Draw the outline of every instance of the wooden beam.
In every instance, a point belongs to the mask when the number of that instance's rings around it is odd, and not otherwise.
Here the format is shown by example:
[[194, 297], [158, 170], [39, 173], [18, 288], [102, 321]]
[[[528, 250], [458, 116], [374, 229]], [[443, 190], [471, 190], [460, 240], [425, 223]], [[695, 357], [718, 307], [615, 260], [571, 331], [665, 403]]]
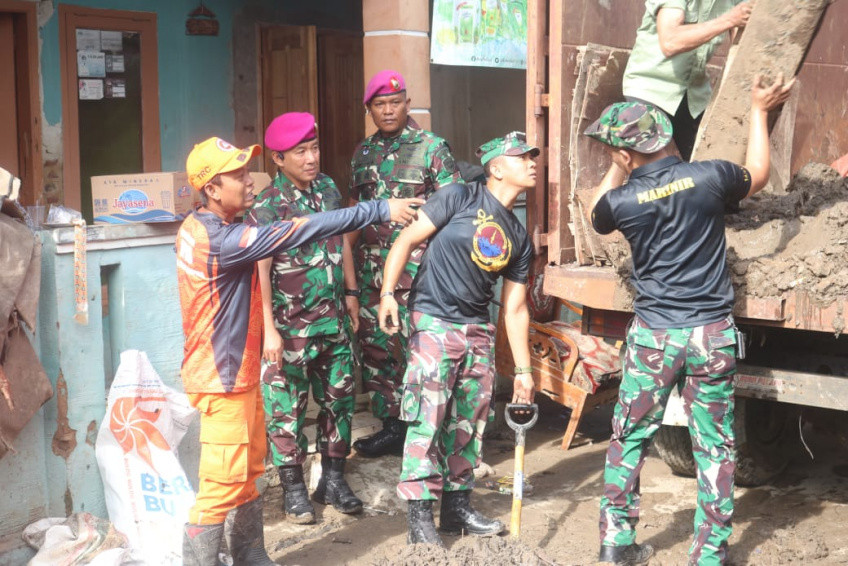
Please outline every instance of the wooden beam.
[[546, 231], [545, 205], [546, 201], [546, 168], [543, 164], [547, 162], [547, 132], [546, 91], [547, 87], [546, 74], [547, 51], [546, 47], [547, 35], [547, 21], [546, 0], [529, 0], [527, 4], [528, 30], [528, 41], [526, 87], [526, 132], [529, 143], [543, 150], [543, 155], [536, 164], [539, 172], [534, 190], [527, 193], [527, 228], [530, 233]]

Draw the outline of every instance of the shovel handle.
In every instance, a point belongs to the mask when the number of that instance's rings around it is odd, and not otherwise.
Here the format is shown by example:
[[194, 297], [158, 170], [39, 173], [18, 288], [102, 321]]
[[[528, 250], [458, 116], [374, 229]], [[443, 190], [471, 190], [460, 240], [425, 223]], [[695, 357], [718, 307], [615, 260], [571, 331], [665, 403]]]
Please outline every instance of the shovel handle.
[[516, 434], [521, 439], [516, 443], [515, 452], [515, 464], [512, 490], [513, 496], [510, 527], [510, 534], [512, 538], [519, 538], [520, 534], [521, 517], [523, 496], [524, 465], [524, 456], [525, 448], [523, 434], [523, 430]]
[[[510, 523], [510, 534], [512, 538], [519, 538], [520, 533], [524, 480], [524, 460], [526, 431], [532, 427], [538, 419], [538, 405], [534, 404], [509, 404], [505, 408], [505, 418], [509, 427], [516, 431], [515, 462], [512, 491], [513, 495], [512, 509]], [[531, 417], [524, 423], [519, 423], [513, 420], [511, 414], [512, 410], [532, 413]]]
[[[508, 403], [505, 408], [505, 419], [509, 427], [517, 432], [522, 431], [526, 431], [533, 427], [538, 420], [539, 414], [538, 405], [534, 403], [530, 404], [518, 404]], [[522, 423], [516, 422], [512, 417], [512, 411], [524, 413], [532, 413], [529, 419]]]

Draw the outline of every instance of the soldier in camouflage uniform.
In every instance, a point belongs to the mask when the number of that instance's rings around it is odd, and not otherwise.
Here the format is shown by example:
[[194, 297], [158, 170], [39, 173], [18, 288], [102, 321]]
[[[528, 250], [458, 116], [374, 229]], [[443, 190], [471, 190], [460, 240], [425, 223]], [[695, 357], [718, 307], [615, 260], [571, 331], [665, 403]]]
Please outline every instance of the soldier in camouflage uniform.
[[[382, 71], [374, 76], [367, 86], [363, 101], [379, 131], [359, 144], [353, 154], [350, 196], [353, 203], [402, 195], [428, 198], [442, 186], [462, 180], [446, 142], [432, 133], [421, 129], [408, 114], [410, 104], [403, 76], [393, 71]], [[399, 452], [403, 444], [404, 426], [399, 420], [399, 390], [408, 353], [409, 317], [406, 307], [410, 289], [425, 249], [423, 243], [413, 252], [400, 278], [397, 293], [402, 323], [399, 334], [389, 336], [380, 330], [377, 320], [382, 271], [389, 249], [398, 236], [402, 227], [396, 224], [386, 224], [349, 235], [349, 240], [356, 248], [362, 308], [356, 306], [361, 322], [358, 334], [361, 349], [362, 371], [364, 388], [370, 393], [373, 416], [383, 420], [383, 429], [370, 438], [358, 440], [354, 445], [358, 453], [371, 457]]]
[[[343, 476], [345, 458], [350, 452], [352, 414], [354, 409], [354, 386], [350, 340], [351, 327], [343, 299], [343, 275], [353, 276], [352, 256], [342, 236], [334, 236], [279, 253], [273, 258], [259, 262], [264, 317], [263, 394], [273, 463], [277, 465], [284, 491], [284, 509], [289, 519], [297, 523], [313, 523], [316, 515], [307, 495], [302, 469], [308, 447], [303, 429], [310, 385], [315, 401], [319, 404], [317, 446], [322, 458], [322, 477], [312, 498], [323, 504], [331, 504], [343, 513], [359, 513], [363, 503], [352, 493]], [[315, 119], [310, 113], [286, 113], [276, 118], [266, 130], [265, 142], [278, 169], [272, 185], [261, 191], [245, 220], [247, 224], [262, 225], [279, 220], [295, 220], [305, 215], [340, 208], [341, 195], [330, 177], [319, 172], [319, 147]]]
[[408, 543], [442, 544], [433, 522], [432, 505], [441, 496], [440, 530], [448, 534], [494, 535], [504, 528], [500, 521], [485, 517], [470, 506], [474, 468], [481, 463], [482, 435], [492, 413], [492, 394], [494, 379], [494, 327], [489, 321], [488, 309], [498, 277], [504, 276], [504, 312], [506, 332], [516, 364], [513, 403], [531, 403], [535, 394], [528, 345], [529, 316], [526, 301], [526, 285], [534, 251], [526, 230], [511, 211], [517, 196], [535, 185], [535, 158], [540, 150], [527, 144], [523, 133], [515, 132], [484, 144], [478, 151], [488, 182], [450, 185], [437, 192], [420, 210], [418, 219], [398, 237], [386, 261], [379, 313], [380, 328], [392, 335], [400, 322], [395, 290], [408, 258], [424, 240], [430, 241], [412, 288], [410, 303], [413, 332], [410, 341], [410, 356], [403, 383], [401, 418], [408, 423], [398, 495], [408, 501]]
[[727, 562], [727, 542], [731, 532], [735, 462], [733, 420], [736, 355], [742, 340], [731, 318], [734, 295], [727, 269], [724, 228], [725, 208], [762, 189], [769, 177], [767, 113], [785, 100], [791, 85], [783, 85], [782, 76], [770, 89], [755, 82], [752, 89], [753, 106], [746, 167], [723, 161], [685, 163], [667, 148], [672, 132], [668, 117], [656, 107], [636, 102], [613, 104], [585, 132], [606, 145], [614, 163], [596, 191], [592, 205], [592, 222], [597, 232], [605, 235], [619, 229], [630, 243], [633, 259], [634, 308], [636, 316], [627, 333], [627, 352], [606, 462], [600, 518], [600, 564], [645, 565], [653, 554], [651, 545], [635, 543], [640, 504], [639, 475], [653, 437], [661, 425], [666, 403], [674, 386], [684, 400], [697, 470], [698, 493], [694, 535], [689, 553], [689, 564], [715, 565]]

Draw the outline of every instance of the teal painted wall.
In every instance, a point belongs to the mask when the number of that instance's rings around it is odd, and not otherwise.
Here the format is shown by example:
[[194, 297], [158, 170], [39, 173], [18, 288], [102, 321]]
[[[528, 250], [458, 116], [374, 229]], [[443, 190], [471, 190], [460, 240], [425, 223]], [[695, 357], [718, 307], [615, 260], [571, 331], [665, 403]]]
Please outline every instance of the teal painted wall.
[[[73, 229], [67, 228], [38, 232], [44, 242], [38, 323], [33, 342], [55, 393], [16, 439], [17, 452], [0, 459], [0, 475], [5, 483], [0, 493], [0, 537], [13, 536], [36, 518], [63, 517], [82, 510], [107, 518], [103, 486], [95, 457], [95, 436], [105, 415], [107, 390], [119, 362], [119, 353], [130, 348], [144, 351], [166, 385], [182, 391], [180, 373], [183, 351], [183, 336], [176, 273], [174, 243], [178, 224], [89, 226], [86, 278], [89, 315], [88, 325], [74, 321], [74, 256], [72, 252]], [[180, 458], [189, 477], [196, 481], [199, 452], [197, 419], [180, 447]], [[54, 438], [64, 415], [76, 445], [66, 455], [58, 454], [53, 450]], [[0, 545], [0, 564], [23, 564], [21, 548], [5, 555]], [[60, 374], [67, 385], [67, 411], [63, 416], [57, 384]], [[108, 317], [103, 314], [103, 292], [108, 293]]]
[[[218, 0], [207, 0], [204, 4], [215, 13], [220, 24], [220, 35], [213, 37], [185, 35], [185, 23], [188, 13], [198, 5], [197, 0], [125, 0], [118, 2], [111, 0], [81, 0], [61, 3], [97, 8], [149, 12], [157, 13], [157, 25], [159, 72], [159, 102], [162, 162], [163, 171], [180, 170], [184, 168], [185, 158], [192, 143], [213, 135], [232, 138], [234, 127], [231, 93], [232, 76], [231, 51], [233, 11], [238, 2]], [[44, 115], [48, 126], [61, 123], [62, 109], [59, 57], [59, 28], [57, 8], [41, 30], [42, 46], [41, 53]]]
[[[189, 13], [199, 5], [199, 0], [72, 0], [53, 3], [130, 11], [153, 12], [157, 14], [159, 73], [159, 103], [161, 138], [162, 167], [164, 171], [182, 170], [189, 150], [197, 141], [216, 135], [229, 139], [234, 139], [234, 105], [239, 102], [232, 99], [234, 73], [232, 51], [234, 18], [249, 18], [262, 24], [316, 25], [325, 27], [361, 30], [361, 2], [354, 0], [316, 0], [312, 2], [285, 0], [256, 0], [252, 1], [220, 0], [204, 0], [204, 5], [215, 13], [220, 25], [219, 35], [214, 37], [185, 35], [185, 22]], [[44, 115], [47, 127], [61, 123], [62, 111], [60, 72], [58, 6], [41, 29], [41, 56]]]

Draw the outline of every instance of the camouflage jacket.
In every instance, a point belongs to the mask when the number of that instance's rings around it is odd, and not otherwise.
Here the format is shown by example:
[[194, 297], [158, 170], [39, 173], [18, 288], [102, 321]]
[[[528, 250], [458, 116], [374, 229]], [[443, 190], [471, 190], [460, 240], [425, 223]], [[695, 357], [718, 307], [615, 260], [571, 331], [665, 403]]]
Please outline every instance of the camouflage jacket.
[[[385, 138], [378, 132], [362, 141], [355, 149], [351, 163], [352, 175], [350, 193], [351, 199], [360, 200], [419, 197], [426, 199], [439, 187], [463, 181], [446, 141], [431, 132], [422, 130], [412, 118], [408, 118], [407, 127], [395, 138]], [[361, 247], [389, 249], [402, 228], [401, 224], [387, 223], [367, 227], [362, 230], [359, 242]], [[413, 254], [412, 261], [419, 262], [424, 247]]]
[[[283, 337], [306, 337], [341, 333], [345, 314], [342, 257], [343, 237], [339, 235], [278, 253], [274, 258], [271, 271], [272, 303], [276, 325]], [[306, 191], [301, 191], [280, 172], [271, 185], [260, 192], [245, 218], [245, 224], [264, 225], [277, 220], [287, 220], [317, 212], [339, 209], [342, 198], [332, 179], [327, 175], [319, 174]]]

